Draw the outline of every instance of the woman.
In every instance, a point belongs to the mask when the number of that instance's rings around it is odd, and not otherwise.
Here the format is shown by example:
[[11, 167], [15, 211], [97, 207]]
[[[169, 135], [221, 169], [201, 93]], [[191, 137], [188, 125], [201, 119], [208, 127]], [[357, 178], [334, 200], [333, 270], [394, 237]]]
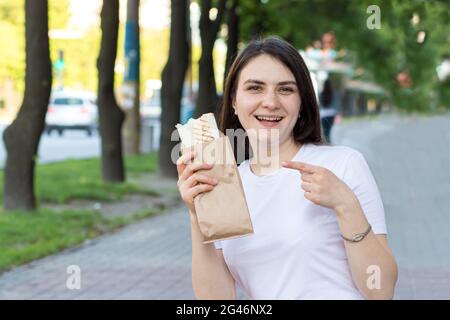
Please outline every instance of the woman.
[[324, 81], [322, 93], [321, 91], [319, 99], [320, 105], [320, 110], [321, 122], [323, 130], [325, 140], [327, 143], [331, 143], [331, 130], [333, 126], [337, 112], [333, 104], [334, 96], [331, 81], [329, 78]]
[[[256, 155], [238, 165], [255, 233], [241, 238], [219, 241], [212, 244], [203, 244], [195, 214], [194, 199], [198, 194], [212, 190], [217, 182], [196, 171], [211, 168], [209, 164], [188, 164], [195, 156], [192, 151], [185, 152], [177, 162], [179, 177], [178, 186], [182, 197], [190, 211], [192, 231], [192, 280], [196, 297], [202, 299], [235, 299], [237, 283], [251, 299], [392, 299], [397, 278], [397, 266], [387, 242], [384, 209], [375, 181], [363, 156], [357, 151], [347, 147], [325, 146], [322, 142], [319, 111], [307, 69], [302, 58], [294, 47], [279, 38], [272, 37], [264, 40], [251, 42], [235, 60], [227, 78], [220, 120], [220, 130], [243, 128], [248, 133], [248, 141], [254, 150], [257, 143], [265, 143], [278, 152], [269, 153], [270, 165], [263, 164]], [[249, 134], [255, 131], [263, 134]]]

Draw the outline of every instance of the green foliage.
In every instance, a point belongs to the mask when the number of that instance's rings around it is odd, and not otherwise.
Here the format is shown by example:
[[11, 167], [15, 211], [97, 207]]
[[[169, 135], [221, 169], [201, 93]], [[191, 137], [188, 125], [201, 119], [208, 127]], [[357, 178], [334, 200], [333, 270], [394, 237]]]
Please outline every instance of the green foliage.
[[[91, 90], [95, 92], [97, 85], [97, 73], [96, 60], [100, 46], [101, 31], [98, 29], [93, 29], [91, 32], [87, 33], [80, 39], [51, 39], [50, 46], [51, 58], [53, 62], [57, 60], [59, 50], [63, 50], [64, 54], [65, 67], [64, 74], [64, 86], [69, 87], [73, 87], [87, 89]], [[54, 85], [59, 85], [57, 78], [54, 76]]]
[[[170, 28], [159, 30], [151, 30], [141, 29], [141, 65], [140, 69], [141, 73], [141, 93], [144, 93], [143, 89], [145, 85], [145, 80], [150, 79], [160, 79], [162, 71], [167, 61], [169, 46]], [[123, 48], [120, 53], [123, 57]]]
[[49, 28], [54, 29], [62, 29], [66, 28], [69, 18], [69, 12], [70, 0], [48, 0], [49, 13], [48, 11], [49, 19]]
[[450, 77], [449, 78], [448, 76], [446, 80], [439, 84], [438, 89], [439, 98], [438, 100], [440, 104], [439, 104], [438, 108], [441, 108], [450, 110]]
[[25, 23], [24, 0], [7, 0], [9, 1], [3, 0], [0, 3], [0, 27], [3, 45], [0, 51], [0, 86], [4, 85], [4, 80], [9, 79], [13, 81], [15, 89], [22, 93], [24, 89], [25, 57]]
[[[65, 63], [64, 86], [86, 89], [96, 92], [97, 86], [97, 73], [96, 62], [99, 51], [101, 34], [100, 26], [94, 25], [77, 39], [60, 39], [54, 38], [50, 39], [50, 54], [53, 62], [57, 61], [59, 50], [63, 50]], [[22, 93], [24, 89], [25, 65], [25, 0], [0, 0], [0, 29], [2, 33], [3, 46], [0, 52], [0, 87], [8, 79], [12, 80], [17, 92]], [[141, 94], [145, 92], [145, 80], [150, 79], [159, 79], [163, 67], [166, 62], [169, 42], [169, 30], [141, 29]], [[60, 29], [69, 29], [73, 27], [69, 25], [70, 15], [70, 0], [49, 0], [49, 30]], [[117, 56], [117, 64], [120, 65], [123, 60], [124, 49], [123, 45], [125, 25], [121, 23], [119, 27], [119, 38]], [[116, 75], [116, 86], [120, 86], [123, 81], [123, 75], [119, 69]], [[54, 76], [54, 85], [59, 86], [58, 79]]]
[[[2, 33], [2, 40], [3, 44], [0, 53], [0, 87], [7, 78], [13, 81], [15, 89], [19, 92], [23, 92], [24, 88], [25, 62], [25, 0], [2, 0], [0, 3], [0, 29]], [[69, 17], [68, 12], [69, 4], [69, 0], [49, 0], [49, 29], [62, 29], [66, 27]]]
[[25, 4], [24, 0], [14, 0], [16, 1], [8, 0], [2, 0], [0, 3], [0, 21], [13, 24], [20, 24], [24, 25], [25, 18], [24, 13]]
[[[444, 104], [445, 95], [442, 90], [445, 86], [439, 83], [436, 74], [436, 67], [443, 55], [450, 53], [448, 40], [449, 34], [449, 17], [448, 2], [417, 0], [408, 1], [394, 0], [366, 0], [358, 1], [338, 0], [334, 1], [318, 0], [300, 0], [260, 1], [242, 0], [241, 5], [242, 14], [241, 29], [241, 40], [248, 41], [257, 33], [264, 35], [275, 34], [283, 37], [299, 48], [304, 48], [327, 31], [333, 30], [336, 35], [339, 47], [348, 50], [348, 54], [357, 67], [361, 67], [367, 72], [362, 76], [366, 79], [372, 80], [385, 87], [396, 105], [405, 110], [414, 110], [421, 111], [434, 110], [436, 106]], [[369, 30], [365, 24], [369, 15], [366, 11], [369, 5], [379, 5], [381, 12], [381, 29]], [[402, 88], [396, 81], [397, 73], [407, 70], [413, 82], [411, 88]], [[425, 42], [420, 43], [416, 40], [420, 31], [426, 32]], [[420, 18], [418, 24], [413, 24], [411, 20], [413, 14], [417, 14]]]

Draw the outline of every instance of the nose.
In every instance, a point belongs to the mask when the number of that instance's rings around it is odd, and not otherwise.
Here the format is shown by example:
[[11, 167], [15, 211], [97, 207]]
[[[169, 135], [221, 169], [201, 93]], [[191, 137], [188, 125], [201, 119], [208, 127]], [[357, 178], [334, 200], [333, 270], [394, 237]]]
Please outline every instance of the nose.
[[269, 109], [277, 109], [279, 108], [279, 104], [278, 99], [276, 93], [270, 90], [264, 96], [262, 102], [262, 107]]

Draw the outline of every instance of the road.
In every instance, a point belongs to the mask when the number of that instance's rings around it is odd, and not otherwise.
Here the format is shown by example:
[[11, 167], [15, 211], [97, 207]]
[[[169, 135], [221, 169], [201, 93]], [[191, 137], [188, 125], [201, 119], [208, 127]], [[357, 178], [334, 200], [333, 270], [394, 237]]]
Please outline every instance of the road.
[[[90, 137], [83, 131], [65, 131], [62, 137], [58, 136], [54, 131], [51, 136], [43, 134], [40, 142], [38, 154], [38, 163], [45, 163], [64, 160], [72, 158], [79, 159], [94, 157], [100, 156], [100, 140], [99, 136], [96, 132]], [[146, 119], [142, 123], [141, 148], [141, 152], [148, 152], [158, 148], [159, 142], [160, 128], [159, 121]], [[4, 146], [3, 139], [0, 139], [0, 170], [4, 167], [6, 159], [6, 151]], [[0, 137], [2, 137], [6, 125], [0, 123]]]
[[[98, 134], [88, 137], [84, 131], [66, 131], [62, 137], [59, 137], [55, 132], [50, 136], [46, 134], [43, 134], [40, 142], [38, 154], [38, 163], [47, 163], [72, 158], [86, 158], [98, 156], [100, 155], [100, 140]], [[0, 168], [3, 168], [6, 160], [6, 151], [4, 146], [3, 139], [0, 140]], [[0, 135], [1, 137], [6, 126], [5, 125], [0, 125]]]

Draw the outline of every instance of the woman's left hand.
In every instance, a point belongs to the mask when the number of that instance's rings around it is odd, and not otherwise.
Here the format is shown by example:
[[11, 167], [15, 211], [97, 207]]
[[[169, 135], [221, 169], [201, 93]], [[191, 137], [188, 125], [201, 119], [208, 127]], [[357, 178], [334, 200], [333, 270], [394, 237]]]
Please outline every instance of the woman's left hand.
[[282, 163], [283, 167], [300, 171], [301, 177], [301, 187], [305, 192], [304, 197], [316, 204], [335, 210], [337, 213], [339, 208], [354, 204], [357, 199], [352, 190], [340, 179], [332, 172], [324, 167], [316, 166], [300, 162], [292, 161], [286, 161]]

